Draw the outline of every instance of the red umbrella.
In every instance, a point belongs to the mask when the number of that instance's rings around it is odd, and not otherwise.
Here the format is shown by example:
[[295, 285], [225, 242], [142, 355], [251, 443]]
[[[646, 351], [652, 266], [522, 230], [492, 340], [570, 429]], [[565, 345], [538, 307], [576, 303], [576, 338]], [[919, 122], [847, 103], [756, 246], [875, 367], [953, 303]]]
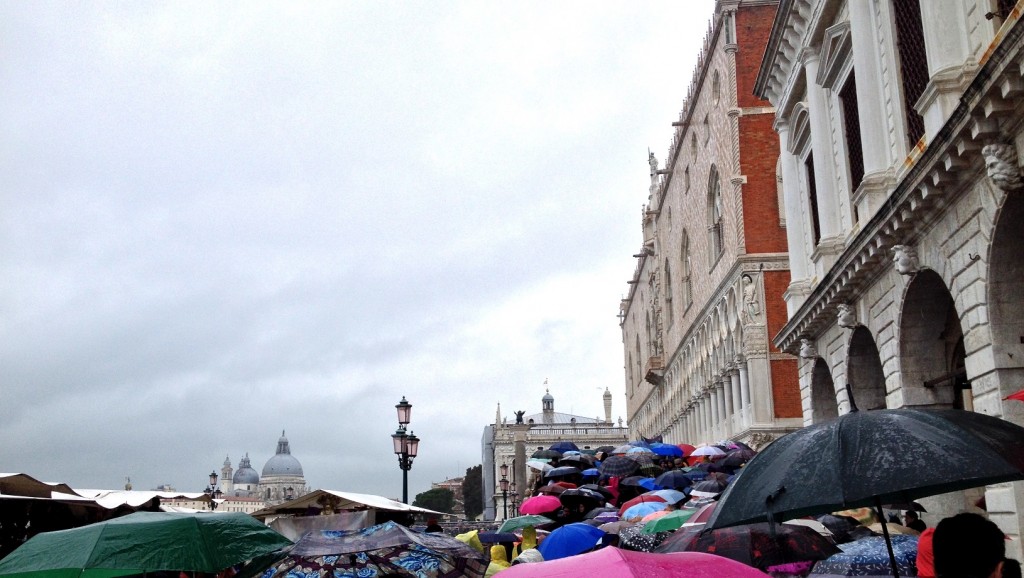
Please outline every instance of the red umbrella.
[[561, 502], [557, 496], [544, 495], [534, 496], [523, 501], [519, 509], [521, 514], [535, 514], [537, 515], [555, 511], [562, 507]]
[[624, 511], [635, 505], [645, 502], [659, 502], [663, 503], [667, 501], [660, 496], [643, 494], [632, 499], [622, 504], [619, 510], [620, 517]]
[[591, 552], [557, 560], [534, 563], [518, 564], [501, 571], [502, 578], [576, 578], [582, 575], [592, 578], [622, 578], [655, 576], [669, 578], [720, 578], [726, 576], [733, 578], [766, 578], [767, 574], [745, 565], [719, 556], [693, 552], [658, 554], [625, 550], [614, 547], [608, 547]]
[[1003, 399], [1007, 400], [1016, 400], [1024, 402], [1024, 389], [1016, 392]]
[[696, 448], [695, 446], [688, 444], [678, 444], [678, 447], [684, 452], [684, 456], [689, 456]]

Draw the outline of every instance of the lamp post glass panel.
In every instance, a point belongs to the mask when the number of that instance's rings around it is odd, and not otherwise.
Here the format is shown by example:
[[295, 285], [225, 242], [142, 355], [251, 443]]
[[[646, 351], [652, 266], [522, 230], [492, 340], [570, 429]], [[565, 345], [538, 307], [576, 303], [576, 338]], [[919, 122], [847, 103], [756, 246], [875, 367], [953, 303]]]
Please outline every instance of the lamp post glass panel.
[[395, 406], [397, 411], [399, 426], [393, 436], [394, 452], [398, 457], [400, 467], [403, 473], [403, 503], [408, 503], [408, 471], [412, 466], [413, 459], [417, 456], [419, 438], [412, 432], [406, 433], [406, 427], [411, 419], [411, 405], [403, 396], [402, 400]]
[[508, 496], [509, 480], [507, 479], [508, 469], [508, 465], [504, 463], [500, 467], [501, 478], [499, 481], [499, 485], [502, 493], [503, 505], [504, 519], [508, 519], [508, 505], [507, 500]]
[[210, 501], [209, 506], [211, 510], [215, 510], [217, 508], [217, 504], [213, 499], [220, 499], [223, 494], [220, 489], [216, 487], [218, 476], [214, 470], [209, 475], [209, 484], [204, 493], [210, 496]]

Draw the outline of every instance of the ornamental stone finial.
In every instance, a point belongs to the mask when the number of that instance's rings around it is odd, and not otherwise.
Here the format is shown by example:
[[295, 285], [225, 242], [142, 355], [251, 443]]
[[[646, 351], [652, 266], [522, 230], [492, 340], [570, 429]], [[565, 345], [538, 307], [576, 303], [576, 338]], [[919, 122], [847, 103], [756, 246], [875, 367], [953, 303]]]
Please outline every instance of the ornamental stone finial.
[[988, 176], [997, 187], [1005, 192], [1015, 191], [1024, 187], [1024, 180], [1021, 176], [1020, 168], [1018, 164], [1016, 148], [1012, 144], [1002, 143], [994, 143], [983, 146], [982, 151]]
[[898, 272], [903, 275], [911, 275], [916, 274], [919, 270], [919, 260], [915, 248], [909, 245], [895, 245], [891, 248], [894, 254], [894, 264]]

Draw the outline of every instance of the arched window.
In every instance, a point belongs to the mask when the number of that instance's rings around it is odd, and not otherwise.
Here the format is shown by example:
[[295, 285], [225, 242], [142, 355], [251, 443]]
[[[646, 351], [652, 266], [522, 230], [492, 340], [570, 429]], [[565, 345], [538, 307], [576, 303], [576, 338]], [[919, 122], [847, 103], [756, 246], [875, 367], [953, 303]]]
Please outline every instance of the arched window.
[[668, 325], [671, 326], [673, 322], [673, 293], [670, 263], [666, 258], [664, 265], [664, 282], [665, 300], [666, 320]]
[[640, 342], [639, 337], [637, 337], [635, 346], [636, 354], [636, 366], [637, 374], [636, 384], [638, 385], [643, 378], [642, 366], [641, 355]]
[[681, 249], [682, 275], [682, 285], [681, 289], [682, 299], [682, 304], [684, 311], [692, 304], [692, 272], [690, 252], [688, 236], [685, 230], [682, 233]]
[[720, 180], [717, 168], [712, 165], [708, 188], [708, 248], [710, 264], [713, 267], [720, 257], [724, 249], [723, 226], [723, 207]]

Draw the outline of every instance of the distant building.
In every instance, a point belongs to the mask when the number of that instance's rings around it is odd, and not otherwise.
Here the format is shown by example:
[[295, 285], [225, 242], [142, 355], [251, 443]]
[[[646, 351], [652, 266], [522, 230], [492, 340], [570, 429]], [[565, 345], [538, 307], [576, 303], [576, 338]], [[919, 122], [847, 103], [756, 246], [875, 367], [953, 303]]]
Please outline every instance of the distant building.
[[620, 422], [617, 426], [611, 421], [612, 396], [607, 387], [602, 397], [605, 414], [603, 418], [579, 416], [555, 411], [554, 398], [548, 390], [542, 398], [542, 412], [527, 415], [523, 411], [521, 421], [514, 417], [511, 424], [502, 414], [499, 402], [494, 424], [485, 427], [482, 442], [484, 513], [484, 520], [501, 519], [503, 497], [499, 485], [501, 464], [508, 465], [509, 497], [514, 493], [521, 500], [528, 493], [529, 473], [525, 464], [531, 454], [539, 449], [545, 449], [559, 441], [572, 441], [583, 451], [606, 445], [622, 445], [628, 441], [628, 431]]
[[784, 294], [790, 284], [786, 209], [781, 202], [778, 136], [771, 130], [775, 115], [771, 103], [751, 93], [778, 4], [776, 0], [719, 0], [685, 101], [663, 167], [651, 153], [649, 200], [641, 215], [643, 239], [628, 293], [620, 305], [628, 423], [633, 438], [662, 436], [665, 442], [699, 444], [730, 438], [758, 446], [803, 425], [796, 356], [777, 348], [770, 339], [786, 325]]
[[431, 484], [431, 489], [445, 489], [451, 491], [454, 497], [454, 502], [451, 515], [456, 520], [461, 520], [465, 518], [465, 509], [462, 488], [464, 477], [459, 477], [446, 480], [442, 482], [436, 482]]
[[[276, 453], [265, 463], [261, 475], [252, 467], [248, 453], [241, 459], [237, 472], [232, 469], [230, 458], [226, 457], [221, 471], [220, 488], [226, 500], [238, 501], [238, 508], [248, 508], [248, 499], [258, 498], [260, 506], [253, 511], [294, 499], [310, 492], [305, 480], [301, 464], [290, 452], [290, 445], [283, 430], [282, 435], [278, 441]], [[245, 509], [231, 511], [250, 511]]]

